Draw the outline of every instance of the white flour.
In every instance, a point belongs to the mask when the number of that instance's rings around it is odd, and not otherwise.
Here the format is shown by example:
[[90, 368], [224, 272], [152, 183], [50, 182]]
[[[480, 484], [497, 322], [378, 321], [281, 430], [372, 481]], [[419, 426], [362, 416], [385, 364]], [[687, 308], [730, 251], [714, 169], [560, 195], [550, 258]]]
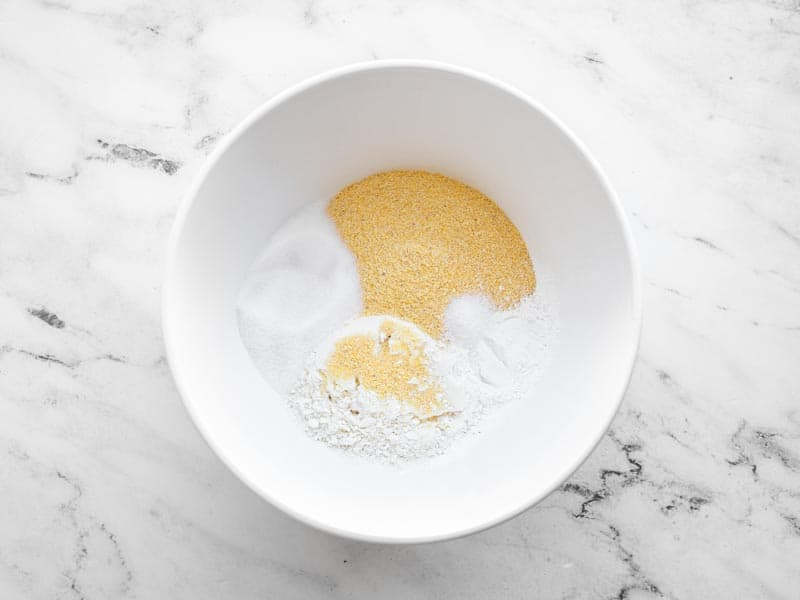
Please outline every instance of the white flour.
[[358, 334], [370, 334], [377, 337], [380, 324], [386, 319], [391, 319], [413, 329], [418, 336], [424, 340], [426, 354], [432, 359], [440, 353], [439, 344], [411, 323], [388, 316], [369, 316], [351, 320], [321, 344], [311, 356], [305, 375], [290, 396], [290, 403], [303, 418], [308, 433], [313, 437], [333, 446], [353, 451], [361, 455], [377, 457], [389, 461], [434, 455], [442, 451], [448, 436], [459, 423], [453, 415], [438, 413], [436, 419], [421, 419], [408, 405], [393, 398], [383, 398], [353, 381], [336, 381], [340, 392], [333, 401], [321, 371], [338, 338]]
[[436, 341], [408, 322], [423, 339], [431, 370], [445, 394], [445, 408], [433, 418], [421, 418], [405, 403], [393, 398], [383, 398], [353, 382], [337, 382], [337, 396], [330, 396], [321, 372], [338, 338], [356, 333], [375, 333], [384, 317], [357, 317], [362, 307], [360, 286], [355, 262], [325, 212], [325, 203], [315, 203], [297, 214], [277, 231], [251, 269], [238, 301], [239, 328], [245, 345], [263, 377], [290, 401], [308, 435], [336, 448], [389, 462], [433, 456], [443, 452], [459, 437], [470, 431], [492, 406], [511, 401], [536, 401], [534, 385], [546, 363], [558, 327], [552, 285], [537, 269], [537, 290], [512, 310], [500, 311], [484, 296], [468, 295], [453, 299], [445, 313], [443, 338]]

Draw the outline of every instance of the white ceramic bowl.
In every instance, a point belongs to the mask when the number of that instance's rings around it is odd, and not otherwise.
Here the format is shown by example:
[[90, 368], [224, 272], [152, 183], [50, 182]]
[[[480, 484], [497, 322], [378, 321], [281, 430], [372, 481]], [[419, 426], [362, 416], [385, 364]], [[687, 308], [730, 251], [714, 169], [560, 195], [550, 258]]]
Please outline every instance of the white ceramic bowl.
[[[586, 458], [611, 422], [627, 385], [637, 348], [641, 316], [640, 278], [631, 235], [619, 203], [599, 168], [576, 138], [553, 116], [519, 92], [485, 76], [447, 65], [415, 61], [391, 61], [355, 65], [316, 77], [273, 98], [245, 120], [214, 151], [191, 188], [177, 218], [169, 252], [164, 293], [163, 324], [169, 362], [188, 411], [210, 446], [240, 479], [268, 501], [306, 523], [339, 535], [380, 542], [414, 542], [447, 539], [483, 529], [522, 512], [560, 485]], [[548, 368], [532, 398], [503, 407], [474, 435], [436, 459], [413, 462], [398, 468], [355, 459], [308, 438], [283, 399], [260, 377], [237, 332], [235, 301], [247, 269], [271, 233], [290, 215], [310, 201], [329, 198], [345, 185], [376, 171], [416, 167], [453, 176], [485, 192], [507, 212], [524, 236], [535, 264], [546, 265], [558, 295], [561, 331]]]

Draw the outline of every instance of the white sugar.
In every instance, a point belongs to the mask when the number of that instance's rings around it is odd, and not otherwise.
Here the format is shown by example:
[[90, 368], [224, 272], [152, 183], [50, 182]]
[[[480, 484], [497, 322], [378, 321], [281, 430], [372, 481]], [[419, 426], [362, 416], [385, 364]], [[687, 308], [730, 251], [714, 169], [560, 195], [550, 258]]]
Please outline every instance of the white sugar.
[[262, 375], [277, 391], [286, 394], [296, 384], [312, 351], [345, 321], [359, 314], [362, 306], [360, 285], [354, 258], [340, 238], [334, 225], [325, 212], [325, 202], [311, 204], [288, 220], [273, 234], [264, 250], [252, 266], [239, 296], [237, 309], [240, 331], [244, 344]]

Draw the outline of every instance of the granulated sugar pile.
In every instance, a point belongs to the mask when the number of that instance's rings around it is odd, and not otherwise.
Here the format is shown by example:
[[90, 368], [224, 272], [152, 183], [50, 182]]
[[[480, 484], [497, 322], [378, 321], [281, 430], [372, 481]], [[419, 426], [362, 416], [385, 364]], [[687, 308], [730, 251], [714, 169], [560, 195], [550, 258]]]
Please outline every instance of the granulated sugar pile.
[[252, 266], [238, 298], [237, 312], [242, 339], [262, 375], [277, 391], [286, 394], [295, 386], [311, 354], [317, 346], [346, 321], [360, 314], [362, 302], [355, 260], [339, 237], [334, 225], [325, 213], [325, 203], [314, 203], [292, 217], [272, 235], [262, 253]]
[[418, 171], [393, 171], [374, 175], [345, 188], [327, 206], [314, 203], [276, 231], [253, 267], [238, 300], [239, 323], [245, 345], [265, 379], [287, 397], [309, 435], [329, 445], [391, 462], [437, 455], [475, 425], [492, 406], [511, 401], [535, 401], [535, 383], [547, 361], [548, 351], [558, 329], [550, 283], [534, 276], [532, 261], [517, 229], [494, 202], [476, 190], [444, 176]]

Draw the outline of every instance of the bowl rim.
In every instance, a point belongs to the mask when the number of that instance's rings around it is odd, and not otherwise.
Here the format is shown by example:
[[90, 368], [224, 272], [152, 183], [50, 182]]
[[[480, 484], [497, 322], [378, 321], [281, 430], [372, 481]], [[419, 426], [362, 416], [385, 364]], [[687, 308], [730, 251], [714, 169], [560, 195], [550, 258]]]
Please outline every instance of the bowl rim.
[[[590, 456], [605, 435], [618, 412], [630, 382], [641, 339], [642, 317], [642, 271], [630, 224], [620, 201], [602, 168], [586, 147], [564, 123], [546, 108], [517, 88], [482, 72], [444, 62], [424, 59], [383, 59], [354, 63], [325, 71], [294, 84], [273, 96], [255, 109], [226, 134], [207, 157], [180, 201], [168, 240], [161, 301], [161, 322], [167, 362], [178, 392], [194, 426], [214, 453], [235, 476], [258, 496], [294, 519], [319, 530], [341, 537], [366, 542], [389, 544], [413, 544], [452, 540], [491, 528], [519, 515], [540, 502], [564, 483]], [[360, 72], [409, 68], [437, 71], [472, 78], [515, 97], [546, 118], [578, 149], [597, 177], [621, 228], [628, 261], [631, 267], [630, 296], [632, 300], [634, 323], [634, 338], [628, 341], [627, 355], [624, 359], [627, 371], [622, 386], [616, 393], [614, 405], [597, 434], [578, 459], [567, 465], [544, 491], [534, 494], [518, 507], [483, 522], [449, 532], [424, 536], [402, 537], [375, 535], [356, 530], [345, 529], [315, 519], [281, 502], [248, 478], [213, 441], [209, 431], [197, 414], [182, 376], [175, 368], [178, 344], [169, 317], [176, 253], [188, 214], [201, 187], [222, 156], [247, 130], [267, 113], [305, 91], [334, 79]]]

